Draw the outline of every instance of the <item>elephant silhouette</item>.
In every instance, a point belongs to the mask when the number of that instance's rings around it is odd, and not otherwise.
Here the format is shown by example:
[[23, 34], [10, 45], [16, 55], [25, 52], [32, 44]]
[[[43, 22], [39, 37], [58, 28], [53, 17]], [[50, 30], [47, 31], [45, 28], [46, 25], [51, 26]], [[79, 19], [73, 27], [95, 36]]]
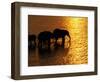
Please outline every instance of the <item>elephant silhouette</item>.
[[58, 29], [58, 28], [54, 30], [53, 33], [55, 40], [55, 47], [57, 47], [57, 42], [59, 38], [62, 38], [62, 42], [61, 46], [64, 47], [65, 43], [65, 36], [68, 36], [70, 38], [69, 32], [66, 30]]
[[35, 49], [36, 47], [36, 35], [32, 34], [33, 35], [28, 35], [28, 45], [29, 49]]
[[47, 47], [45, 48], [50, 49], [51, 41], [50, 41], [52, 37], [53, 39], [53, 34], [51, 32], [47, 31], [42, 31], [44, 32], [40, 32], [38, 36], [38, 47], [41, 49], [47, 45]]

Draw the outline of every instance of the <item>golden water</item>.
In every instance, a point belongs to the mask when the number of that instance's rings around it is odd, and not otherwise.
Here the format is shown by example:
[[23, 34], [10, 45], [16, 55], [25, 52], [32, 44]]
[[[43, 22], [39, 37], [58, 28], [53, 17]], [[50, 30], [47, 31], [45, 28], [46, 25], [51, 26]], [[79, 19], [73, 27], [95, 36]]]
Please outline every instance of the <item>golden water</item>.
[[[69, 17], [71, 18], [67, 18], [67, 20], [65, 18], [64, 26], [65, 24], [67, 28], [66, 29], [70, 32], [71, 40], [71, 44], [68, 55], [67, 56], [65, 59], [66, 60], [70, 61], [69, 62], [69, 64], [83, 64], [88, 63], [88, 50], [87, 52], [88, 48], [88, 35], [87, 37], [88, 33], [88, 29], [87, 24], [88, 26], [88, 22], [87, 18], [79, 18], [75, 17], [77, 18]], [[67, 25], [66, 23], [67, 22]]]

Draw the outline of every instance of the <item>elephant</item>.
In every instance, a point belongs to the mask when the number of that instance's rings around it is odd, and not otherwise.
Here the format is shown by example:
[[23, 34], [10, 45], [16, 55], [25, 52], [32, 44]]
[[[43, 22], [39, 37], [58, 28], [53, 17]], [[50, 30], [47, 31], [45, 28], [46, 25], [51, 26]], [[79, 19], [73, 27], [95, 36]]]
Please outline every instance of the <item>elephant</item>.
[[29, 49], [35, 49], [36, 47], [36, 35], [32, 34], [33, 35], [28, 35], [28, 45]]
[[69, 32], [66, 30], [64, 30], [56, 28], [53, 32], [53, 33], [55, 40], [55, 48], [57, 46], [57, 42], [59, 38], [62, 38], [62, 45], [60, 46], [64, 47], [65, 43], [65, 36], [68, 36], [70, 38]]
[[41, 48], [43, 48], [47, 43], [47, 48], [50, 49], [51, 42], [50, 41], [52, 37], [53, 39], [53, 34], [49, 31], [42, 31], [44, 32], [40, 32], [38, 36], [38, 47]]

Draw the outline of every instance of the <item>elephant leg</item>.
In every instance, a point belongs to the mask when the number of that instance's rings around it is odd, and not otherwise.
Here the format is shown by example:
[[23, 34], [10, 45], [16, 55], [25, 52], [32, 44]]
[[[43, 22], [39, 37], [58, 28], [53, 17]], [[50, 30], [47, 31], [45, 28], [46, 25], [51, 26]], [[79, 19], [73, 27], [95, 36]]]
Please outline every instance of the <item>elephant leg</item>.
[[42, 46], [40, 47], [45, 48], [46, 44], [46, 40], [43, 40], [41, 44]]
[[43, 48], [42, 47], [42, 42], [43, 41], [39, 40], [38, 45], [39, 49]]
[[51, 46], [50, 38], [48, 41], [48, 49], [50, 49], [50, 44]]
[[66, 46], [65, 45], [65, 37], [63, 37], [62, 40], [62, 47]]
[[28, 41], [28, 47], [30, 50], [31, 43], [32, 42]]
[[55, 41], [54, 47], [57, 48], [57, 42], [58, 38], [56, 38]]
[[32, 41], [30, 41], [30, 47], [32, 47]]
[[36, 40], [34, 40], [34, 46], [36, 49]]
[[57, 40], [59, 39], [55, 39], [55, 45], [57, 45]]

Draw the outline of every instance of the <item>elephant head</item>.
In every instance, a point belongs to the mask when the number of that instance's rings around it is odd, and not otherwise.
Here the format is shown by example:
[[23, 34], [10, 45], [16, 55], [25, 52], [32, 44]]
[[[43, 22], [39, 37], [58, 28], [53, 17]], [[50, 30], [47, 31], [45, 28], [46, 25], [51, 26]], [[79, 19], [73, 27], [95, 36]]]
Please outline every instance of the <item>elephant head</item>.
[[59, 29], [55, 29], [53, 32], [53, 33], [55, 40], [55, 45], [57, 45], [57, 40], [60, 38], [62, 38], [62, 45], [64, 48], [65, 40], [65, 36], [68, 36], [70, 38], [69, 32], [66, 30]]

